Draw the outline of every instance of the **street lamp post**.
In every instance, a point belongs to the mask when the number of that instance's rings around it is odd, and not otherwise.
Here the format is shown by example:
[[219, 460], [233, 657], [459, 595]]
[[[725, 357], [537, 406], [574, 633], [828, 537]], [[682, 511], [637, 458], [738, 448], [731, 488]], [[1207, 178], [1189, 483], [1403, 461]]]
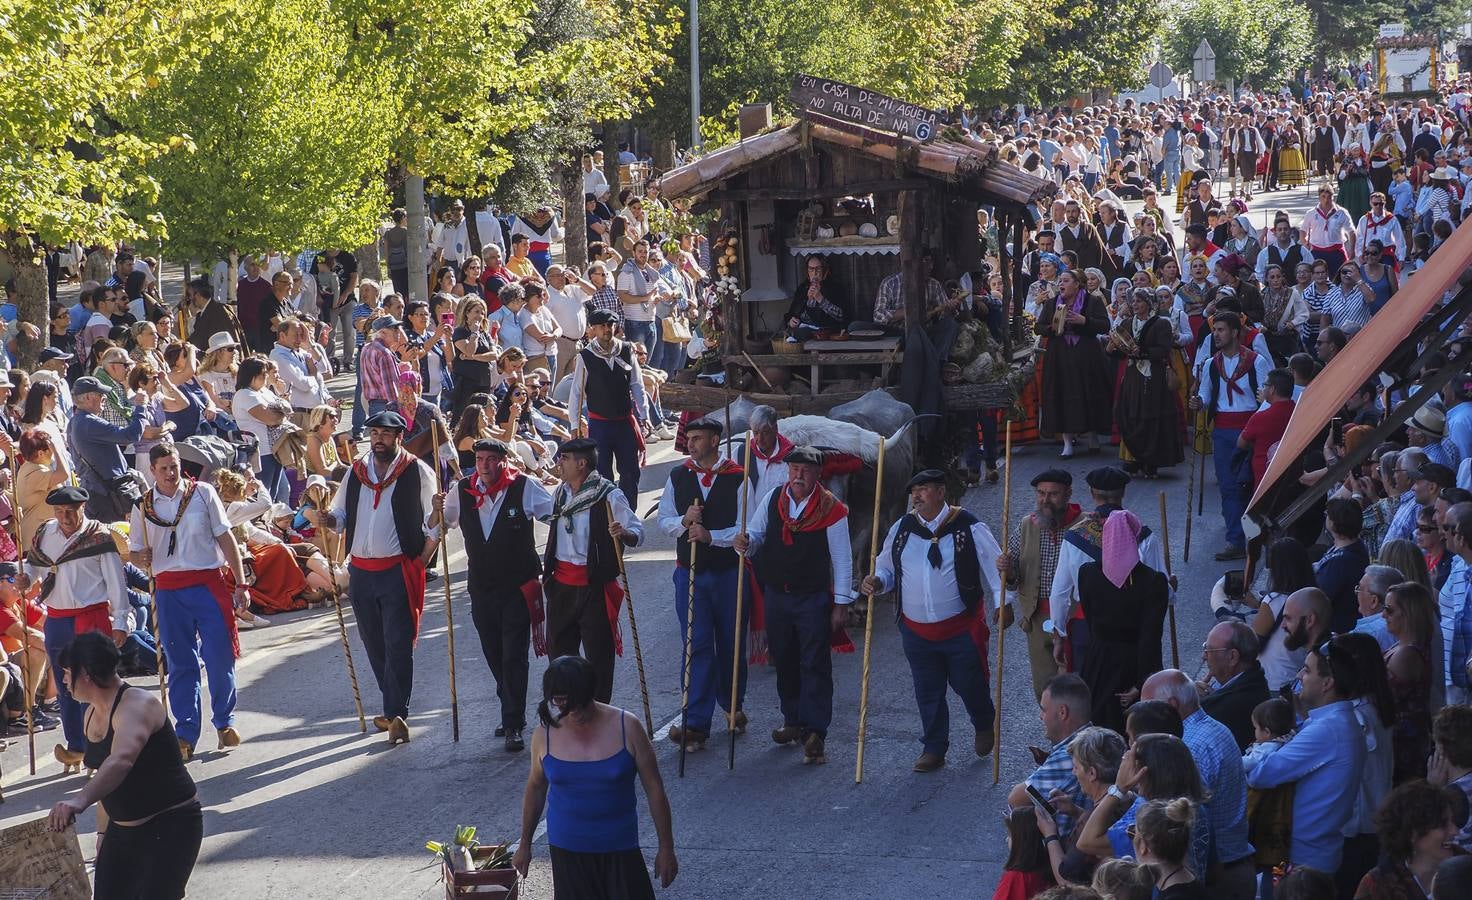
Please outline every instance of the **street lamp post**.
[[691, 114], [691, 151], [698, 151], [702, 144], [700, 125], [700, 109], [701, 105], [700, 84], [699, 15], [699, 0], [689, 0], [690, 32], [690, 92]]

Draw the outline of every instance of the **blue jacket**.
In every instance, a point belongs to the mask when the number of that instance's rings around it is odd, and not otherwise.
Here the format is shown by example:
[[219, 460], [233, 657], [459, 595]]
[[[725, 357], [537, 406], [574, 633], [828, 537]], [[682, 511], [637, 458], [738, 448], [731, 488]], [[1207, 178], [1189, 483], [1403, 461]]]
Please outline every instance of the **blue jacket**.
[[76, 409], [68, 425], [67, 436], [73, 455], [80, 462], [78, 466], [81, 483], [89, 491], [108, 490], [112, 482], [130, 469], [122, 448], [142, 439], [147, 407], [135, 405], [130, 423], [124, 427], [117, 427], [95, 414]]

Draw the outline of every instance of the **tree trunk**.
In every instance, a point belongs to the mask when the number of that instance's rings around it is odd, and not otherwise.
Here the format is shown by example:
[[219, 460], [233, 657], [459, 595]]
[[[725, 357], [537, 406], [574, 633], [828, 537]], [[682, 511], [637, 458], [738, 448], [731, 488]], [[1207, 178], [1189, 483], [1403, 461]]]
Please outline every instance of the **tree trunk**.
[[581, 167], [574, 156], [574, 162], [563, 164], [560, 175], [560, 191], [564, 213], [563, 219], [564, 239], [564, 263], [576, 267], [581, 273], [587, 265], [587, 232]]
[[34, 243], [29, 236], [12, 231], [5, 231], [0, 241], [14, 271], [15, 298], [18, 322], [47, 323], [38, 326], [39, 338], [31, 339], [18, 332], [15, 341], [17, 367], [28, 371], [36, 368], [39, 351], [47, 345], [49, 332], [49, 298], [46, 271], [41, 248]]
[[661, 136], [654, 141], [653, 166], [656, 173], [662, 173], [674, 167], [674, 163], [676, 148], [676, 142], [671, 138]]
[[[380, 263], [379, 246], [377, 238], [356, 250], [354, 254], [359, 268], [360, 280], [369, 279], [382, 283], [384, 278]], [[381, 292], [385, 295], [392, 292], [391, 287], [385, 289]]]
[[604, 173], [610, 186], [609, 206], [615, 213], [623, 207], [619, 200], [619, 194], [622, 188], [620, 173], [617, 125], [612, 121], [603, 123], [602, 147], [604, 156]]
[[428, 238], [425, 219], [424, 180], [422, 176], [409, 173], [405, 180], [405, 206], [408, 218], [408, 232], [407, 263], [409, 284], [408, 299], [429, 300], [428, 288], [426, 250]]
[[227, 305], [236, 306], [239, 271], [239, 258], [238, 251], [232, 247], [229, 251], [227, 259], [226, 290]]

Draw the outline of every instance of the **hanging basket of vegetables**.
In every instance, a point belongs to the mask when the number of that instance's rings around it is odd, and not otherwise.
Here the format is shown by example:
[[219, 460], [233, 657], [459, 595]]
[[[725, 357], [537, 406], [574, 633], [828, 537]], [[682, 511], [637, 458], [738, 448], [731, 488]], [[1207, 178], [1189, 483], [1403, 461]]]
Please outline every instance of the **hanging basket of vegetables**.
[[510, 844], [482, 845], [475, 840], [476, 830], [475, 826], [457, 826], [453, 841], [446, 843], [432, 841], [426, 842], [426, 849], [440, 858], [447, 900], [466, 897], [517, 900], [519, 889], [519, 878], [512, 864], [513, 853]]

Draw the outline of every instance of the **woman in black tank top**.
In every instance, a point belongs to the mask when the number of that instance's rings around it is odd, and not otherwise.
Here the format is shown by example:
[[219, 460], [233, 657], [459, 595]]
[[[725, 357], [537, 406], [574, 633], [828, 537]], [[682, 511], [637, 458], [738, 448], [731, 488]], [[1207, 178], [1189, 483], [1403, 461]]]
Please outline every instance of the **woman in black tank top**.
[[102, 633], [90, 632], [77, 636], [59, 655], [67, 686], [80, 702], [87, 704], [85, 763], [97, 772], [76, 798], [57, 802], [48, 817], [52, 829], [63, 830], [90, 805], [100, 802], [94, 896], [100, 900], [115, 898], [154, 898], [172, 900], [183, 897], [202, 841], [203, 818], [194, 783], [186, 771], [174, 730], [158, 699], [117, 678], [118, 650], [110, 639]]

